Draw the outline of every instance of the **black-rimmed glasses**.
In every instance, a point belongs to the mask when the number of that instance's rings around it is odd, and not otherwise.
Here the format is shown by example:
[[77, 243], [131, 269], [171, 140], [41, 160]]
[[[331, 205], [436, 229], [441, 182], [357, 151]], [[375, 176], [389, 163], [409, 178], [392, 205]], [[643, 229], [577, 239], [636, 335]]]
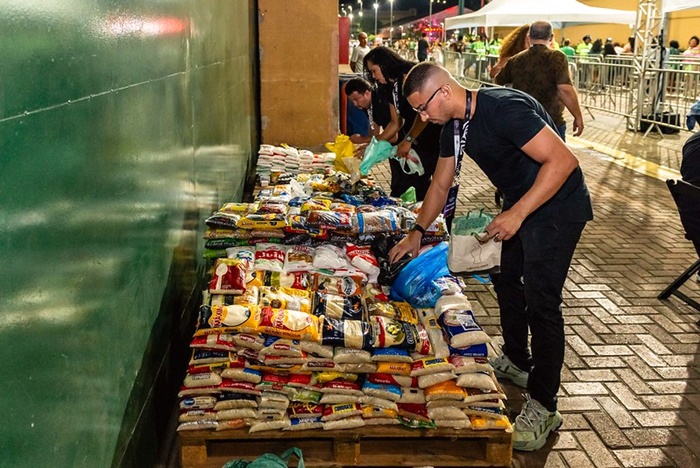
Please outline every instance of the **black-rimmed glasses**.
[[433, 92], [429, 99], [425, 102], [425, 104], [417, 108], [413, 108], [413, 110], [420, 114], [424, 114], [426, 111], [430, 103], [441, 89], [445, 85], [441, 86]]

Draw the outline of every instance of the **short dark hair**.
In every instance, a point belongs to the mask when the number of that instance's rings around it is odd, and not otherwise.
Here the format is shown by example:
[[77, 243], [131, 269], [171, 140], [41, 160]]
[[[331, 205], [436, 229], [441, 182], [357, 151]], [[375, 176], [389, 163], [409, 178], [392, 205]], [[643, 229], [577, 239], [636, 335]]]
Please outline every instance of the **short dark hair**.
[[565, 39], [564, 41], [564, 45], [567, 46], [571, 45], [570, 44], [570, 40], [569, 39]]
[[676, 40], [671, 40], [669, 44], [670, 46], [670, 47], [678, 49], [680, 46], [679, 42]]
[[349, 80], [346, 84], [344, 88], [346, 96], [350, 96], [354, 92], [358, 92], [360, 95], [368, 91], [371, 91], [372, 87], [370, 83], [366, 80], [360, 77], [356, 77]]
[[545, 40], [549, 39], [552, 35], [552, 27], [551, 23], [544, 21], [536, 21], [531, 24], [528, 34], [531, 38], [537, 40]]
[[439, 66], [429, 62], [422, 62], [412, 67], [405, 79], [403, 84], [402, 91], [403, 95], [407, 97], [416, 92], [420, 91], [423, 85], [439, 68]]

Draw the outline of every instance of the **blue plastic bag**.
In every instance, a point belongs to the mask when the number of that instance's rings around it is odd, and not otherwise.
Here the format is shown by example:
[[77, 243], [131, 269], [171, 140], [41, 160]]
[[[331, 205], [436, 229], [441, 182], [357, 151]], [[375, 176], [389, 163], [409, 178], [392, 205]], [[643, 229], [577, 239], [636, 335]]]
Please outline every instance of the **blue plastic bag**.
[[427, 308], [434, 307], [437, 300], [441, 295], [441, 290], [433, 281], [439, 278], [450, 274], [447, 264], [448, 243], [442, 242], [410, 262], [401, 270], [392, 285], [391, 297], [395, 300], [401, 300], [409, 302], [415, 308]]

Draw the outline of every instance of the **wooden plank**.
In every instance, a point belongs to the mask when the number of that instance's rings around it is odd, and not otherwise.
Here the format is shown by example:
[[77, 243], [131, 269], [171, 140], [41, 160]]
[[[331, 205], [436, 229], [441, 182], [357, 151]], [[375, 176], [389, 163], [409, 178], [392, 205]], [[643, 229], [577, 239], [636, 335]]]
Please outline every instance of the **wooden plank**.
[[179, 434], [182, 450], [182, 468], [220, 468], [226, 461], [237, 458], [252, 459], [266, 452], [280, 453], [290, 447], [299, 447], [304, 454], [306, 464], [309, 468], [355, 466], [433, 466], [438, 467], [495, 466], [510, 466], [512, 455], [512, 434], [501, 431], [483, 431], [446, 429], [414, 430], [398, 426], [386, 426], [339, 431], [269, 431], [250, 434], [247, 430], [221, 431], [188, 431]]

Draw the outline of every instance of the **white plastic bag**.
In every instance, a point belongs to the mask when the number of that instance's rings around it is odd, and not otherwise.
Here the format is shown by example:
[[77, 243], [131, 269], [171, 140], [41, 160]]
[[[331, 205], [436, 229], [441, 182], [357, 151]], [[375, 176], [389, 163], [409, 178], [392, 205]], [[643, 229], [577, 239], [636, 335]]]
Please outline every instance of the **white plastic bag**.
[[491, 221], [493, 217], [482, 212], [470, 212], [464, 216], [454, 217], [452, 232], [449, 244], [448, 259], [448, 267], [451, 273], [456, 274], [468, 273], [472, 274], [483, 273], [495, 273], [500, 270], [501, 250], [501, 243], [494, 241], [494, 237], [484, 242], [484, 229]]

